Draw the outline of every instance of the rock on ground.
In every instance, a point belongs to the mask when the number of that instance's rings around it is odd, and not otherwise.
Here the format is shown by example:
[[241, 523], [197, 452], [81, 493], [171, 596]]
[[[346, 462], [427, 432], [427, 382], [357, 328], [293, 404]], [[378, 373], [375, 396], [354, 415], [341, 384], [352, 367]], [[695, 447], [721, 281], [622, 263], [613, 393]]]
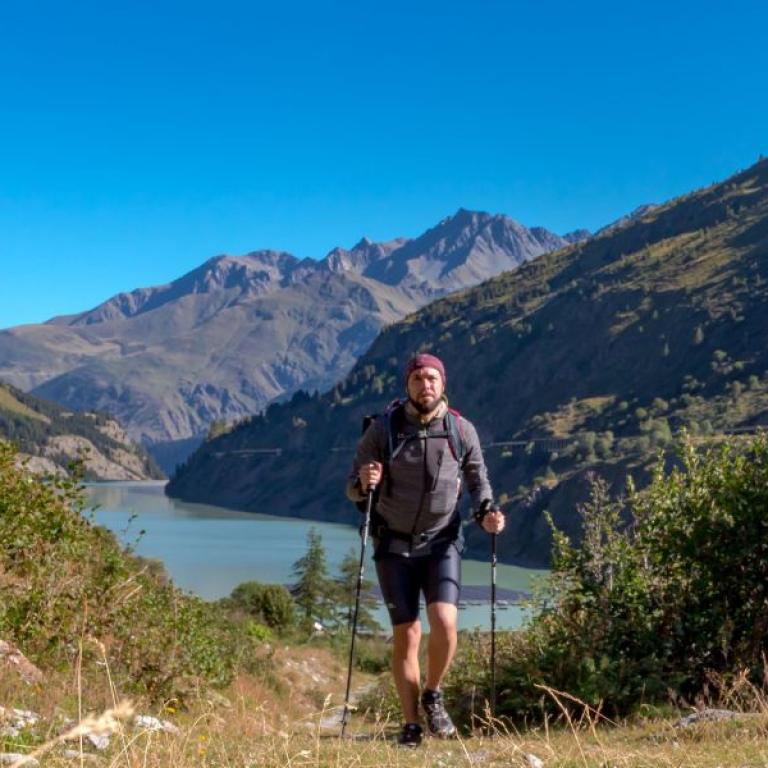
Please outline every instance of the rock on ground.
[[19, 766], [26, 766], [26, 768], [32, 768], [39, 765], [39, 762], [35, 759], [19, 753], [0, 753], [0, 765]]
[[0, 664], [15, 671], [23, 681], [29, 684], [42, 682], [43, 678], [43, 672], [27, 659], [17, 647], [6, 641], [0, 639]]
[[683, 717], [673, 723], [673, 727], [686, 727], [701, 722], [717, 722], [736, 719], [737, 717], [744, 716], [744, 714], [728, 710], [707, 708], [694, 712], [689, 715]]

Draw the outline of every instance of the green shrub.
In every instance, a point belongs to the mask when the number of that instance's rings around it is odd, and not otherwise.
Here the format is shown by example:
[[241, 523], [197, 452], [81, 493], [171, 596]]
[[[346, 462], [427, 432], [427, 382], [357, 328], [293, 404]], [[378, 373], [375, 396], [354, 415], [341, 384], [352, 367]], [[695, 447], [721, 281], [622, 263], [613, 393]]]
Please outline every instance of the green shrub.
[[230, 600], [233, 607], [242, 610], [257, 622], [279, 631], [285, 631], [295, 624], [295, 605], [293, 599], [288, 591], [284, 586], [275, 584], [264, 584], [250, 580], [239, 585], [233, 590]]
[[369, 674], [380, 674], [389, 669], [391, 665], [391, 644], [381, 637], [359, 637], [356, 646], [355, 662], [358, 669]]
[[[591, 502], [582, 508], [583, 537], [578, 547], [556, 530], [551, 577], [534, 602], [535, 615], [529, 626], [501, 648], [499, 660], [499, 712], [515, 718], [528, 718], [560, 710], [541, 686], [563, 691], [611, 714], [626, 714], [643, 702], [665, 701], [671, 691], [690, 701], [704, 691], [717, 695], [716, 683], [746, 671], [754, 684], [763, 684], [768, 631], [768, 440], [764, 433], [745, 444], [733, 440], [703, 454], [687, 443], [680, 452], [681, 465], [667, 473], [660, 458], [649, 487], [639, 493], [630, 485], [626, 502], [610, 499], [604, 481], [594, 479]], [[455, 700], [470, 679], [478, 681], [480, 699], [487, 694], [487, 649], [463, 648], [448, 687]]]
[[273, 634], [269, 627], [254, 621], [250, 620], [245, 623], [245, 630], [250, 637], [259, 642], [269, 642], [273, 640]]
[[75, 478], [45, 480], [16, 466], [16, 454], [11, 445], [0, 440], [0, 637], [14, 641], [40, 665], [71, 665], [83, 638], [86, 664], [105, 653], [119, 689], [141, 691], [159, 699], [180, 695], [200, 681], [224, 685], [233, 672], [234, 647], [231, 627], [221, 621], [212, 606], [175, 588], [157, 569], [123, 551], [111, 533], [93, 526], [84, 516], [84, 491]]

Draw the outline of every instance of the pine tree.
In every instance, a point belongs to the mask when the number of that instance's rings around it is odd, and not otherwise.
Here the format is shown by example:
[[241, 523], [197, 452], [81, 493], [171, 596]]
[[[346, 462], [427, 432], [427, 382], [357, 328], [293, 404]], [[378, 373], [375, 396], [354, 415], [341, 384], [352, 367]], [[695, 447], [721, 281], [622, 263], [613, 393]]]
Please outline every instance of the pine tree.
[[314, 618], [323, 622], [327, 620], [331, 614], [330, 603], [331, 584], [328, 577], [326, 562], [326, 554], [322, 542], [322, 537], [313, 526], [307, 533], [307, 549], [304, 555], [293, 564], [293, 573], [298, 578], [291, 592], [302, 614], [306, 624], [311, 624]]
[[[351, 629], [354, 616], [354, 609], [359, 571], [359, 556], [351, 547], [339, 565], [339, 577], [335, 580], [338, 591], [337, 610], [338, 620], [341, 625]], [[358, 618], [358, 627], [376, 630], [381, 628], [371, 612], [376, 606], [376, 600], [370, 593], [374, 582], [363, 577]]]

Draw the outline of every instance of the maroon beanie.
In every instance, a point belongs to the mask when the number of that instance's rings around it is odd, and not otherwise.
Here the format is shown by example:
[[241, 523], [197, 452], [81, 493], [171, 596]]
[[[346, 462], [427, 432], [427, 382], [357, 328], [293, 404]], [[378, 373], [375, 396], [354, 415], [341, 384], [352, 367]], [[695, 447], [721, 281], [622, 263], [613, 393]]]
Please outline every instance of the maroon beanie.
[[406, 365], [404, 373], [406, 386], [411, 373], [420, 368], [429, 367], [435, 369], [440, 373], [444, 388], [446, 384], [446, 377], [444, 365], [440, 359], [433, 355], [426, 353], [420, 353], [411, 358]]

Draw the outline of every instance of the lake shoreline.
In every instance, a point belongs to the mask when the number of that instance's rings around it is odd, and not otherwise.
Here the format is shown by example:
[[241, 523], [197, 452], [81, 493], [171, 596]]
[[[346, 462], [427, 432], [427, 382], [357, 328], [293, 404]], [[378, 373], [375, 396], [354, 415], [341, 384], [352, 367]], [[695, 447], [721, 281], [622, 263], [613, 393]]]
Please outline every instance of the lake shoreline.
[[[305, 554], [308, 532], [313, 528], [320, 533], [325, 551], [329, 578], [335, 578], [341, 561], [352, 552], [359, 558], [360, 538], [357, 527], [341, 523], [330, 523], [234, 510], [215, 506], [182, 502], [165, 495], [163, 481], [87, 483], [87, 516], [114, 533], [122, 544], [140, 556], [161, 562], [175, 586], [212, 602], [229, 595], [236, 586], [247, 581], [288, 585], [294, 583], [293, 563]], [[464, 559], [462, 563], [462, 581], [460, 627], [489, 626], [490, 562]], [[499, 628], [515, 628], [522, 623], [524, 610], [519, 603], [530, 595], [534, 581], [542, 572], [499, 563], [497, 567], [497, 605], [500, 609]], [[366, 577], [375, 579], [375, 570], [369, 546], [365, 566]], [[377, 614], [381, 623], [388, 622], [385, 608], [381, 602]]]

